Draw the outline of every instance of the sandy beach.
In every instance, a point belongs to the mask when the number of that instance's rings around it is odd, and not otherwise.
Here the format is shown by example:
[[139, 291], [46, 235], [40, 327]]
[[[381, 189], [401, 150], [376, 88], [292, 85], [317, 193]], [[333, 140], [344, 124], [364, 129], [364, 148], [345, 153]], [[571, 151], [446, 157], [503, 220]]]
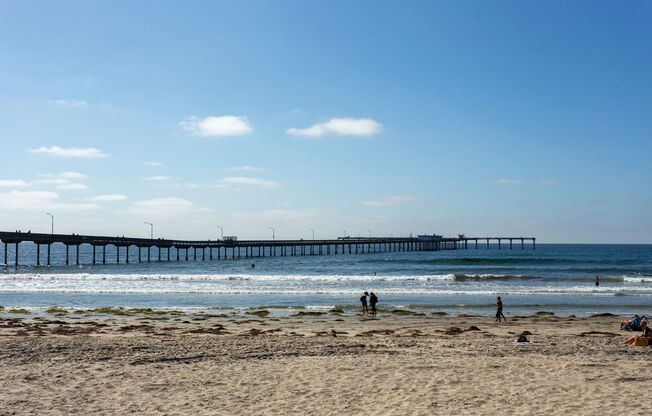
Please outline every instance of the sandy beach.
[[[652, 355], [652, 347], [627, 348], [621, 344], [629, 334], [618, 330], [621, 317], [563, 318], [552, 316], [512, 317], [508, 323], [494, 323], [491, 317], [445, 317], [380, 315], [378, 319], [333, 315], [275, 318], [251, 316], [155, 315], [135, 314], [131, 316], [94, 315], [84, 316], [4, 317], [0, 322], [0, 415], [122, 414], [277, 415], [285, 414], [310, 415], [360, 414], [403, 415], [512, 414], [593, 415], [642, 414], [640, 393], [648, 391], [652, 376], [645, 370]], [[516, 345], [512, 341], [526, 330], [532, 344]]]

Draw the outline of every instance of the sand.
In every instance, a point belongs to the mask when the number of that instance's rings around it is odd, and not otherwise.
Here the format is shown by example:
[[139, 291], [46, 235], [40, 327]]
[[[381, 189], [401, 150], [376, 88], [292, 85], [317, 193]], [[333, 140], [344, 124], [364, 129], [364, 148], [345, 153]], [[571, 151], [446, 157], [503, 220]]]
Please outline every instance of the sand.
[[[283, 318], [180, 316], [161, 316], [7, 317], [0, 319], [0, 415], [134, 414], [157, 415], [508, 415], [520, 414], [571, 415], [609, 415], [650, 413], [645, 403], [652, 379], [649, 368], [652, 347], [626, 347], [621, 344], [629, 334], [618, 330], [621, 317], [582, 318], [526, 317], [499, 324], [486, 317], [464, 317], [382, 316], [376, 319], [337, 315]], [[532, 344], [516, 345], [512, 342], [522, 331], [529, 331]]]

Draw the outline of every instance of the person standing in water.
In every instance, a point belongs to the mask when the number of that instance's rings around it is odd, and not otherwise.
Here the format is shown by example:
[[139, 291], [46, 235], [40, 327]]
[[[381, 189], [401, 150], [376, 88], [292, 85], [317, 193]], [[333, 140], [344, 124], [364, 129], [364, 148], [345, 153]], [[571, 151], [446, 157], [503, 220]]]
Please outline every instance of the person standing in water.
[[599, 277], [600, 276], [596, 275], [595, 280], [595, 286], [598, 287], [599, 287], [600, 283], [599, 281]]
[[362, 311], [363, 315], [369, 314], [368, 313], [367, 298], [369, 294], [367, 293], [369, 292], [364, 292], [362, 296], [360, 297], [360, 301], [362, 305]]
[[370, 292], [369, 300], [371, 307], [371, 312], [372, 316], [376, 316], [377, 314], [376, 304], [378, 303], [378, 299], [374, 292]]
[[500, 323], [501, 319], [502, 317], [506, 323], [507, 320], [503, 313], [503, 304], [500, 296], [497, 297], [496, 308], [496, 321]]

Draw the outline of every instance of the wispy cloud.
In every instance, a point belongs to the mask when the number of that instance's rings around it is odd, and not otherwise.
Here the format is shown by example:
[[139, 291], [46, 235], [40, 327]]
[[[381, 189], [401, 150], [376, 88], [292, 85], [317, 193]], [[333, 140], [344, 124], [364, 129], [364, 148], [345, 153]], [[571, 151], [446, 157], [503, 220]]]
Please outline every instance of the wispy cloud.
[[306, 128], [291, 128], [286, 130], [287, 134], [294, 136], [310, 138], [318, 138], [327, 135], [354, 136], [371, 136], [380, 132], [384, 126], [378, 122], [369, 118], [333, 118], [326, 122], [315, 124]]
[[87, 176], [78, 172], [72, 171], [66, 171], [58, 174], [59, 177], [65, 179], [70, 179], [74, 180], [85, 179], [87, 178]]
[[213, 210], [209, 208], [204, 208], [198, 207], [193, 203], [185, 199], [176, 197], [165, 197], [136, 201], [125, 211], [129, 214], [136, 215], [143, 217], [174, 217], [186, 214], [204, 212], [212, 212]]
[[252, 221], [270, 221], [274, 220], [281, 221], [294, 221], [311, 220], [320, 216], [319, 212], [312, 210], [301, 210], [274, 209], [270, 210], [266, 210], [254, 212], [237, 212], [231, 215], [234, 219]]
[[0, 179], [0, 187], [11, 188], [17, 188], [26, 187], [30, 185], [25, 181], [23, 180], [13, 179]]
[[67, 107], [71, 107], [84, 108], [91, 106], [90, 105], [87, 101], [74, 99], [54, 99], [49, 102], [57, 106]]
[[163, 163], [155, 161], [147, 161], [143, 163], [145, 164], [143, 165], [153, 167], [158, 167], [163, 166]]
[[211, 116], [203, 118], [194, 117], [188, 117], [179, 123], [180, 127], [189, 134], [206, 137], [235, 136], [239, 136], [249, 134], [253, 130], [246, 117], [229, 115], [225, 116]]
[[30, 153], [45, 154], [60, 157], [83, 158], [101, 158], [109, 156], [101, 150], [96, 148], [78, 148], [74, 147], [70, 148], [64, 148], [56, 146], [47, 147], [43, 146], [38, 148], [29, 150]]
[[489, 184], [496, 185], [519, 185], [523, 184], [523, 181], [515, 179], [510, 179], [502, 178], [504, 179], [493, 180], [495, 181], [490, 181]]
[[374, 200], [369, 200], [364, 202], [364, 205], [381, 207], [394, 206], [413, 202], [416, 200], [414, 197], [402, 195], [395, 195], [383, 198]]
[[220, 182], [221, 184], [228, 185], [248, 186], [257, 187], [268, 189], [273, 189], [278, 187], [280, 185], [276, 182], [271, 180], [259, 178], [249, 177], [224, 177]]
[[99, 205], [91, 203], [62, 203], [58, 201], [59, 197], [57, 193], [45, 191], [18, 191], [14, 190], [6, 193], [0, 193], [0, 210], [42, 210], [46, 209], [67, 210], [72, 210], [76, 211], [83, 210], [90, 210], [99, 208]]
[[172, 180], [173, 178], [169, 176], [164, 176], [159, 175], [155, 176], [151, 176], [143, 178], [144, 180], [152, 182], [167, 182]]
[[248, 172], [259, 172], [264, 170], [264, 169], [257, 167], [247, 165], [243, 165], [245, 166], [231, 167], [227, 169], [233, 171]]
[[169, 176], [159, 175], [144, 177], [143, 179], [149, 182], [155, 183], [159, 186], [162, 186], [176, 188], [183, 188], [194, 189], [204, 187], [211, 187], [202, 185], [192, 182], [184, 181], [182, 178]]
[[216, 181], [204, 183], [200, 183], [184, 180], [183, 178], [168, 176], [157, 175], [142, 178], [143, 180], [154, 183], [160, 186], [172, 188], [201, 189], [199, 188], [208, 189], [233, 188], [243, 188], [248, 187], [253, 188], [274, 189], [280, 187], [279, 183], [269, 179], [253, 177], [237, 176], [228, 176]]
[[540, 181], [541, 184], [546, 185], [555, 185], [559, 183], [559, 180], [550, 178], [542, 178]]
[[340, 221], [346, 221], [347, 223], [358, 224], [374, 224], [383, 223], [387, 222], [389, 218], [386, 216], [379, 215], [375, 216], [362, 217], [352, 216], [344, 216], [340, 217]]
[[82, 180], [87, 178], [87, 176], [81, 173], [73, 171], [68, 171], [55, 174], [44, 174], [39, 176], [43, 178], [33, 182], [36, 184], [43, 184], [54, 185], [55, 189], [66, 190], [78, 190], [87, 189], [86, 185], [77, 182], [73, 182], [73, 180]]
[[115, 109], [116, 107], [110, 104], [101, 102], [90, 102], [85, 100], [77, 99], [69, 99], [61, 98], [59, 99], [53, 99], [47, 100], [47, 103], [53, 106], [63, 109], [69, 109], [73, 110], [78, 109], [102, 109], [106, 110]]
[[87, 186], [83, 184], [79, 183], [63, 183], [55, 186], [56, 189], [65, 190], [82, 190], [87, 188]]
[[112, 202], [125, 200], [128, 198], [124, 195], [118, 194], [106, 194], [102, 195], [99, 195], [89, 198], [90, 201], [99, 202]]

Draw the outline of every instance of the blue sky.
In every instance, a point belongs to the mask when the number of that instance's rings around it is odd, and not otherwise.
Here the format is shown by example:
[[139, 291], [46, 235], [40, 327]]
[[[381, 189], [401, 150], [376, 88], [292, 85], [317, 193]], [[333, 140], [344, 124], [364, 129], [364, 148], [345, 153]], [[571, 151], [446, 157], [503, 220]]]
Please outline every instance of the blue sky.
[[150, 233], [145, 221], [154, 222], [157, 236], [175, 238], [215, 238], [223, 225], [225, 234], [248, 238], [270, 237], [274, 226], [277, 238], [310, 238], [313, 227], [318, 238], [358, 235], [406, 235], [410, 233], [533, 235], [547, 242], [652, 242], [652, 195], [650, 191], [652, 144], [652, 28], [652, 4], [640, 0], [623, 4], [591, 1], [503, 2], [264, 1], [198, 2], [0, 1], [0, 139], [3, 169], [0, 175], [0, 229], [49, 231], [48, 210], [56, 215], [56, 232], [140, 236]]

